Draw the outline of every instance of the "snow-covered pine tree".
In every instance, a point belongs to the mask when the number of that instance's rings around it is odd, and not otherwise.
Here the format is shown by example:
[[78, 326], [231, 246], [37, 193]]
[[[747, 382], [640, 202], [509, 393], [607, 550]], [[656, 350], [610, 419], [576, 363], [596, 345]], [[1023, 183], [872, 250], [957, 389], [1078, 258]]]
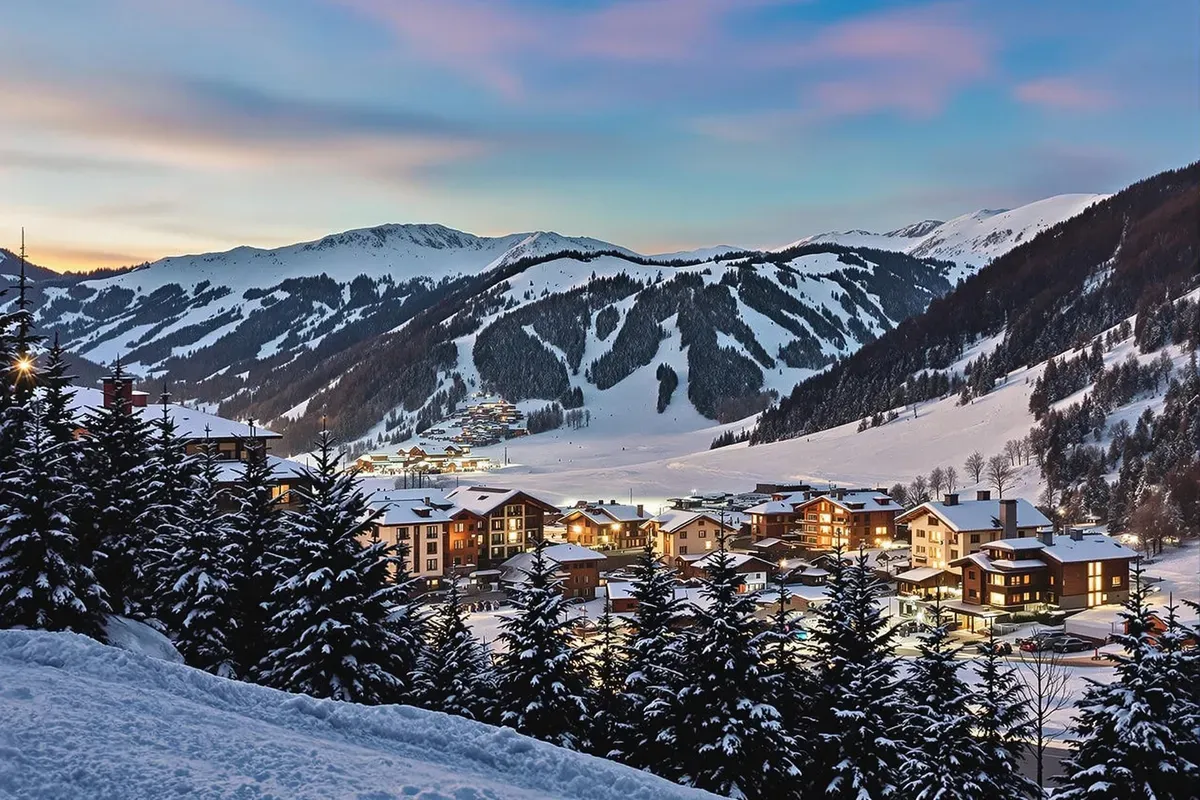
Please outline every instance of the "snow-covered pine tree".
[[633, 567], [632, 596], [637, 603], [631, 621], [631, 632], [627, 643], [628, 655], [627, 669], [613, 758], [659, 774], [666, 774], [676, 751], [666, 735], [672, 730], [677, 690], [681, 682], [679, 635], [683, 611], [675, 592], [677, 582], [672, 572], [658, 558], [651, 542], [643, 550]]
[[341, 471], [332, 435], [324, 428], [318, 437], [313, 467], [305, 468], [294, 491], [301, 509], [288, 515], [287, 558], [281, 565], [281, 581], [271, 598], [272, 618], [267, 633], [271, 648], [258, 672], [261, 682], [288, 691], [365, 704], [400, 702], [408, 697], [411, 670], [419, 648], [414, 622], [405, 609], [407, 577], [384, 540], [364, 545], [363, 540], [379, 514], [371, 510], [354, 471]]
[[[43, 421], [51, 439], [57, 443], [74, 445], [77, 441], [75, 433], [78, 426], [75, 419], [73, 401], [75, 393], [71, 386], [72, 377], [69, 373], [65, 350], [61, 345], [56, 334], [52, 345], [47, 354], [45, 364], [39, 375], [39, 381], [42, 390], [39, 396]], [[82, 457], [82, 451], [77, 447], [73, 447], [72, 462]]]
[[678, 782], [726, 796], [765, 799], [786, 797], [797, 791], [800, 779], [795, 742], [783, 726], [778, 712], [770, 702], [772, 692], [756, 644], [755, 602], [752, 595], [741, 590], [742, 584], [723, 532], [718, 534], [717, 547], [706, 559], [707, 578], [701, 591], [705, 602], [695, 605], [695, 624], [685, 636], [681, 671], [684, 677], [680, 691], [672, 738], [677, 755]]
[[798, 763], [809, 761], [811, 753], [801, 753], [808, 741], [802, 732], [811, 729], [813, 673], [798, 637], [800, 629], [798, 622], [799, 614], [791, 609], [792, 594], [781, 580], [773, 588], [773, 597], [778, 605], [772, 616], [769, 628], [760, 635], [757, 644], [763, 659], [763, 668], [770, 691], [771, 703], [779, 713], [785, 729], [796, 737]]
[[550, 542], [543, 538], [534, 546], [524, 582], [517, 588], [513, 603], [518, 613], [504, 620], [499, 638], [501, 650], [497, 658], [497, 678], [496, 717], [500, 722], [526, 734], [569, 749], [581, 750], [586, 746], [585, 733], [589, 724], [589, 710], [586, 700], [586, 674], [581, 655], [573, 646], [566, 604], [558, 577], [559, 565], [545, 554]]
[[81, 554], [72, 521], [77, 499], [68, 456], [63, 445], [53, 441], [37, 403], [33, 404], [13, 465], [0, 478], [0, 573], [0, 626], [75, 631], [105, 642], [105, 616], [107, 609], [103, 592]]
[[187, 503], [195, 498], [199, 476], [200, 458], [187, 453], [187, 442], [178, 432], [169, 401], [170, 397], [164, 385], [160, 398], [159, 411], [152, 425], [147, 476], [147, 487], [150, 501], [142, 522], [151, 535], [142, 560], [146, 580], [156, 589], [146, 598], [144, 613], [158, 620], [158, 624], [174, 631], [178, 630], [181, 620], [173, 614], [171, 606], [175, 602], [166, 598], [179, 575], [178, 565], [172, 563], [177, 552], [191, 534], [188, 513], [197, 510]]
[[804, 782], [809, 788], [805, 796], [860, 800], [882, 800], [896, 796], [896, 786], [901, 763], [900, 718], [901, 703], [893, 645], [894, 633], [876, 602], [882, 595], [882, 585], [876, 578], [863, 549], [847, 564], [840, 548], [833, 555], [827, 602], [816, 610], [816, 623], [812, 630], [817, 666], [815, 703], [816, 715], [811, 738], [816, 755]]
[[206, 440], [200, 452], [195, 473], [190, 486], [185, 487], [180, 512], [180, 534], [173, 538], [171, 550], [158, 569], [163, 581], [160, 600], [170, 622], [169, 632], [177, 648], [188, 664], [224, 677], [237, 677], [230, 645], [231, 635], [236, 626], [231, 568], [235, 560], [234, 545], [228, 533], [225, 516], [220, 507], [218, 461], [214, 444]]
[[982, 780], [983, 751], [973, 734], [974, 719], [967, 706], [971, 694], [960, 674], [961, 664], [955, 659], [961, 648], [950, 645], [944, 612], [939, 597], [932, 606], [934, 620], [932, 628], [919, 635], [918, 656], [910, 662], [908, 675], [903, 687], [905, 706], [901, 716], [901, 727], [905, 749], [898, 796], [910, 800], [974, 800], [979, 797], [1004, 796], [988, 794]]
[[287, 518], [275, 499], [271, 465], [262, 445], [247, 442], [248, 458], [241, 465], [240, 475], [228, 494], [232, 508], [226, 519], [227, 532], [234, 546], [234, 564], [231, 569], [234, 597], [234, 614], [237, 623], [231, 634], [229, 642], [238, 675], [247, 680], [257, 680], [259, 665], [270, 649], [264, 633], [270, 622], [271, 597], [279, 582], [279, 574], [287, 569], [282, 563], [287, 552], [286, 529]]
[[413, 673], [413, 703], [418, 706], [471, 719], [484, 720], [492, 702], [494, 682], [490, 657], [482, 643], [476, 638], [466, 624], [467, 611], [456, 581], [452, 579], [446, 596], [425, 625], [426, 636], [420, 657]]
[[1033, 800], [1042, 798], [1044, 794], [1037, 783], [1021, 774], [1021, 762], [1030, 750], [1026, 740], [1031, 736], [1029, 708], [1013, 669], [1007, 667], [1001, 655], [993, 630], [973, 667], [979, 681], [969, 701], [974, 717], [974, 727], [981, 759], [976, 770], [984, 790], [980, 796], [1010, 798], [1014, 800]]
[[117, 389], [110, 405], [90, 410], [82, 423], [86, 432], [82, 477], [93, 503], [81, 510], [79, 521], [81, 542], [115, 613], [144, 615], [153, 588], [148, 568], [149, 550], [154, 534], [148, 523], [148, 511], [151, 503], [149, 453], [149, 424], [123, 395], [131, 381], [117, 361], [112, 376]]
[[610, 601], [606, 596], [603, 611], [597, 622], [596, 634], [588, 645], [583, 648], [590, 672], [588, 702], [591, 712], [588, 740], [591, 753], [604, 758], [613, 758], [620, 753], [620, 745], [623, 695], [628, 669], [628, 655], [625, 626], [621, 620], [613, 615]]
[[1063, 763], [1062, 789], [1054, 794], [1055, 800], [1093, 800], [1097, 798], [1143, 798], [1147, 800], [1194, 800], [1200, 781], [1200, 766], [1193, 760], [1196, 750], [1195, 733], [1180, 721], [1190, 713], [1189, 688], [1180, 685], [1182, 663], [1178, 649], [1159, 649], [1139, 563], [1133, 571], [1133, 586], [1121, 615], [1125, 624], [1125, 633], [1115, 636], [1126, 652], [1116, 657], [1117, 681], [1106, 684], [1091, 681], [1078, 705], [1079, 713], [1072, 731], [1072, 753]]

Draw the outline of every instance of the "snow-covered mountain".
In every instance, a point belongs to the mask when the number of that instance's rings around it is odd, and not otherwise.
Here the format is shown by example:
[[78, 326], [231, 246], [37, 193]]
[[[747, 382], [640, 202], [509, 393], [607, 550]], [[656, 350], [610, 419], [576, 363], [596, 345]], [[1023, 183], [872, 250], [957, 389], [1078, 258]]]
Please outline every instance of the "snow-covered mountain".
[[616, 763], [552, 746], [505, 729], [407, 706], [367, 706], [317, 699], [220, 678], [199, 670], [105, 646], [77, 634], [0, 630], [0, 717], [4, 722], [0, 761], [0, 796], [33, 800], [57, 798], [102, 798], [149, 800], [184, 797], [265, 797], [323, 800], [327, 798], [492, 798], [496, 800], [549, 800], [568, 797], [596, 800], [665, 800], [714, 797]]
[[1042, 231], [1076, 215], [1108, 196], [1100, 194], [1065, 194], [1044, 199], [1013, 209], [984, 209], [960, 216], [948, 221], [926, 220], [885, 233], [875, 233], [859, 230], [823, 233], [802, 239], [796, 244], [821, 242], [904, 252], [917, 256], [950, 260], [964, 268], [964, 274], [972, 269], [980, 267], [1022, 243], [1030, 240]]
[[300, 450], [322, 412], [334, 419], [342, 437], [365, 444], [381, 444], [425, 426], [470, 392], [490, 392], [537, 407], [551, 401], [583, 405], [595, 415], [617, 415], [645, 424], [671, 405], [671, 424], [691, 430], [753, 414], [778, 395], [914, 315], [995, 254], [1087, 204], [1088, 195], [1066, 202], [1060, 197], [1009, 212], [968, 215], [946, 223], [926, 221], [881, 236], [862, 232], [813, 238], [780, 250], [753, 253], [723, 246], [647, 257], [610, 242], [541, 231], [486, 238], [436, 225], [382, 225], [273, 249], [242, 247], [219, 253], [169, 257], [120, 274], [39, 282], [36, 298], [42, 329], [91, 362], [107, 364], [117, 359], [144, 378], [169, 381], [179, 393], [285, 430], [288, 447]]

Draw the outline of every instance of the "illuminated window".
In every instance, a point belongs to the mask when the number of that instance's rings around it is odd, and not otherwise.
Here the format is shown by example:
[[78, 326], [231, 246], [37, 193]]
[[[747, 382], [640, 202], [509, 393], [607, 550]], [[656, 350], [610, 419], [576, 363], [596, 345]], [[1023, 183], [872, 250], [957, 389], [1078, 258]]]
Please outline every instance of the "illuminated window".
[[1088, 562], [1087, 567], [1087, 607], [1093, 607], [1102, 603], [1104, 599], [1102, 593], [1102, 562]]
[[999, 592], [991, 592], [989, 595], [989, 603], [993, 605], [1006, 605], [1006, 598], [1004, 594]]
[[1114, 575], [1112, 578], [1111, 584], [1114, 588], [1122, 586], [1122, 577], [1118, 575]]

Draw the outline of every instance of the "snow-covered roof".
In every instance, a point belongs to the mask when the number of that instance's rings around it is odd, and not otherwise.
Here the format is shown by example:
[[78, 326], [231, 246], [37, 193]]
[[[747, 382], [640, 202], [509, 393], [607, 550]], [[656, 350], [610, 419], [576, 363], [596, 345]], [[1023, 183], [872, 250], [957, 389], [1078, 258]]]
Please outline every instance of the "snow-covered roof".
[[575, 515], [583, 516], [598, 525], [606, 525], [614, 523], [633, 522], [644, 522], [652, 518], [643, 511], [639, 514], [637, 506], [617, 504], [596, 504], [580, 508], [571, 508], [565, 512], [564, 517], [569, 517]]
[[448, 494], [447, 498], [454, 502], [458, 506], [479, 516], [486, 516], [511, 501], [520, 494], [549, 508], [554, 508], [554, 504], [530, 492], [524, 490], [482, 486], [458, 487]]
[[1015, 560], [1007, 559], [996, 559], [991, 562], [994, 567], [1004, 570], [1024, 570], [1042, 568], [1047, 566], [1045, 562], [1035, 559], [1019, 559]]
[[903, 581], [913, 583], [921, 583], [942, 575], [943, 573], [953, 575], [953, 573], [938, 567], [920, 567], [903, 572], [895, 576], [897, 581]]
[[[999, 521], [1001, 500], [991, 499], [989, 500], [961, 500], [952, 505], [937, 501], [923, 503], [899, 516], [897, 521], [905, 521], [915, 519], [924, 514], [932, 513], [945, 522], [952, 529], [960, 532], [967, 531], [1000, 530], [1001, 526]], [[1053, 523], [1025, 499], [1019, 497], [1016, 501], [1016, 526], [1020, 528], [1045, 527]]]
[[749, 544], [749, 546], [753, 548], [767, 548], [786, 543], [777, 538], [771, 537]]
[[983, 547], [987, 549], [992, 549], [1012, 551], [1024, 551], [1037, 550], [1043, 548], [1044, 544], [1039, 538], [1027, 538], [1003, 539], [987, 543]]
[[862, 490], [858, 491], [845, 491], [840, 499], [835, 493], [825, 493], [799, 504], [802, 508], [824, 499], [849, 511], [881, 511], [898, 512], [902, 510], [901, 506], [884, 493], [876, 490]]
[[[167, 403], [168, 413], [176, 426], [178, 435], [190, 439], [203, 439], [207, 436], [213, 438], [281, 438], [279, 434], [257, 425], [252, 428], [247, 424], [174, 403]], [[89, 387], [72, 387], [75, 393], [71, 405], [78, 417], [89, 411], [103, 406], [104, 396], [102, 390]], [[135, 406], [132, 410], [150, 423], [162, 417], [162, 404], [153, 403], [143, 407]]]
[[745, 509], [745, 513], [762, 515], [791, 513], [795, 510], [796, 502], [789, 499], [790, 500], [770, 500]]
[[[559, 544], [547, 547], [544, 552], [546, 558], [557, 564], [606, 560], [606, 555], [575, 544]], [[534, 556], [533, 552], [525, 552], [514, 555], [501, 564], [506, 576], [520, 581], [522, 576], [528, 572], [532, 565]]]
[[[702, 517], [719, 525], [721, 524], [721, 516], [712, 512], [704, 511], [671, 510], [653, 517], [650, 521], [658, 525], [660, 529], [668, 533], [672, 533], [681, 528]], [[725, 515], [725, 527], [733, 531], [737, 526], [732, 521], [733, 515]]]
[[[726, 554], [729, 564], [732, 568], [736, 569], [751, 562], [757, 562], [763, 566], [764, 570], [773, 566], [772, 562], [767, 561], [759, 557], [747, 554], [728, 552], [727, 550]], [[715, 561], [718, 551], [712, 551], [702, 556], [701, 558], [694, 562], [693, 566], [700, 568], [705, 568]]]
[[617, 582], [611, 581], [602, 588], [611, 600], [625, 599], [629, 599], [633, 597], [634, 584], [631, 582]]
[[[305, 468], [302, 463], [268, 454], [266, 457], [271, 469], [270, 479], [274, 481], [282, 481], [302, 475]], [[225, 483], [231, 483], [241, 480], [245, 470], [245, 463], [237, 460], [220, 460], [217, 465], [218, 482]]]
[[1139, 554], [1106, 535], [1101, 534], [1083, 535], [1079, 540], [1062, 535], [1056, 536], [1053, 544], [1043, 548], [1042, 552], [1061, 563], [1072, 563], [1136, 558]]

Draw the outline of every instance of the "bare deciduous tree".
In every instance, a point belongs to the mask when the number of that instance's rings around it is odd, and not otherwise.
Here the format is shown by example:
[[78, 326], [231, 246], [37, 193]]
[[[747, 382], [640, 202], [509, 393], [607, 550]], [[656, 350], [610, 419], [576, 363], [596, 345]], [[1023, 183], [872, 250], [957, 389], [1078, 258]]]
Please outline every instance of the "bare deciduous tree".
[[930, 492], [934, 499], [940, 498], [946, 485], [944, 472], [941, 467], [935, 467], [930, 473], [928, 481]]
[[1002, 498], [1005, 488], [1010, 486], [1014, 473], [1014, 467], [1010, 464], [1009, 457], [1003, 454], [999, 454], [990, 458], [987, 462], [987, 474], [989, 482], [997, 490], [998, 496]]
[[1069, 688], [1069, 672], [1058, 654], [1049, 649], [1038, 649], [1033, 651], [1020, 651], [1021, 668], [1017, 670], [1021, 685], [1020, 691], [1029, 706], [1031, 727], [1034, 738], [1031, 749], [1034, 755], [1036, 766], [1036, 779], [1039, 786], [1044, 786], [1044, 762], [1046, 749], [1057, 737], [1058, 728], [1051, 725], [1053, 715], [1068, 707], [1071, 703]]
[[944, 476], [946, 484], [946, 488], [948, 492], [954, 492], [957, 485], [957, 470], [952, 466], [947, 466], [944, 470]]
[[908, 491], [909, 497], [909, 501], [914, 504], [919, 504], [925, 502], [930, 499], [928, 485], [925, 476], [918, 475], [910, 486]]
[[978, 484], [981, 481], [983, 472], [985, 468], [985, 461], [983, 455], [978, 450], [969, 455], [964, 463], [964, 469], [966, 473], [972, 476], [974, 483]]

